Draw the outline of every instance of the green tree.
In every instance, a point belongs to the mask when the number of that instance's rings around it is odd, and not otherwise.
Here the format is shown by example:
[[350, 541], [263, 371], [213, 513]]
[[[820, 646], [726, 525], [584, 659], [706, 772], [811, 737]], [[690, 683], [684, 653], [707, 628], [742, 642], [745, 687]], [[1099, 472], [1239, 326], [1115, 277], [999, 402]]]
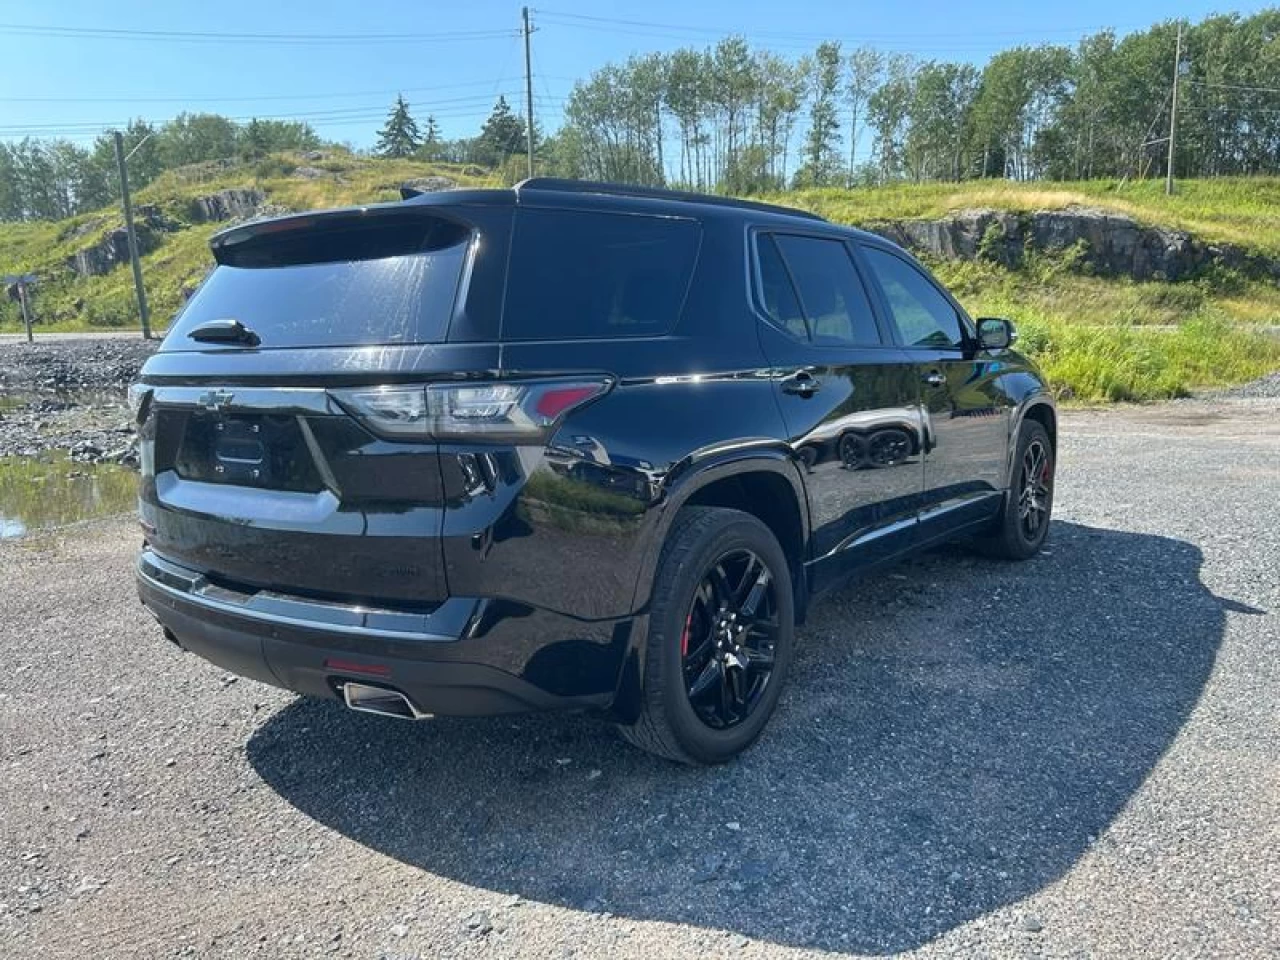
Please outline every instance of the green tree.
[[526, 134], [524, 120], [512, 111], [504, 96], [500, 95], [474, 143], [474, 161], [484, 166], [499, 167], [509, 155], [518, 152], [523, 153]]
[[416, 123], [410, 114], [409, 107], [402, 95], [398, 95], [384, 126], [379, 132], [375, 152], [384, 157], [395, 158], [411, 157], [421, 144], [421, 137]]
[[813, 63], [812, 97], [810, 107], [810, 126], [806, 140], [803, 165], [796, 175], [796, 184], [822, 186], [836, 182], [841, 162], [839, 154], [840, 137], [837, 101], [840, 85], [842, 61], [839, 42], [820, 43], [815, 52]]
[[236, 124], [225, 117], [214, 114], [191, 114], [184, 112], [162, 126], [157, 134], [159, 154], [166, 169], [207, 161], [231, 158], [237, 155], [238, 130]]
[[848, 184], [852, 185], [856, 167], [856, 157], [859, 134], [858, 127], [860, 112], [864, 110], [870, 97], [880, 84], [884, 68], [884, 55], [874, 48], [865, 46], [855, 49], [850, 55], [848, 65], [848, 77], [845, 88], [846, 101], [850, 109], [849, 137], [850, 143]]

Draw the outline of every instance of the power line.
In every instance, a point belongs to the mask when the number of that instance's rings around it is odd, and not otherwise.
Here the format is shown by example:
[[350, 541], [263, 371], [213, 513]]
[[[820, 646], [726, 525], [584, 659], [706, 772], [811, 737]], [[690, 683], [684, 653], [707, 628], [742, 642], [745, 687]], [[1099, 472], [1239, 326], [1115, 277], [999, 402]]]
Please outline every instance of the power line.
[[[994, 37], [1034, 37], [1052, 34], [1069, 34], [1076, 35], [1089, 32], [1092, 28], [1063, 28], [1035, 30], [958, 32], [954, 31], [931, 33], [918, 32], [873, 34], [859, 32], [858, 37], [867, 40], [971, 39]], [[544, 17], [602, 24], [620, 25], [671, 31], [729, 36], [737, 32], [723, 27], [707, 27], [605, 17], [536, 8], [535, 12]], [[752, 32], [753, 36], [817, 42], [833, 39], [829, 34], [812, 34], [784, 31], [757, 30]]]
[[258, 44], [330, 44], [455, 42], [463, 40], [494, 39], [516, 35], [516, 31], [508, 29], [473, 30], [469, 31], [323, 34], [291, 33], [246, 33], [234, 32], [145, 30], [113, 28], [74, 27], [54, 25], [0, 23], [0, 30], [16, 35], [61, 38], [179, 42], [228, 42]]
[[1212, 83], [1192, 80], [1182, 81], [1197, 87], [1216, 89], [1223, 89], [1248, 92], [1271, 93], [1280, 94], [1280, 88], [1238, 85], [1221, 83]]
[[384, 96], [391, 97], [395, 95], [488, 86], [493, 81], [487, 79], [431, 86], [403, 87], [393, 90], [371, 90], [346, 92], [254, 95], [241, 97], [227, 96], [185, 96], [143, 97], [130, 95], [103, 97], [0, 97], [0, 102], [25, 103], [236, 103], [341, 99], [368, 96]]

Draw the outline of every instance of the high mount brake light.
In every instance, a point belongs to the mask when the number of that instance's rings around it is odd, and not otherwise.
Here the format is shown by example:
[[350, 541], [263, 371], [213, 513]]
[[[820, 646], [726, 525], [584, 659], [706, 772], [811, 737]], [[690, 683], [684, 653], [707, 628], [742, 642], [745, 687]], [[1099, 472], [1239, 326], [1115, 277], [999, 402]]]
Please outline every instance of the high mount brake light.
[[388, 386], [332, 391], [339, 403], [363, 421], [372, 431], [389, 439], [485, 439], [495, 441], [538, 441], [544, 439], [549, 430], [570, 411], [605, 393], [613, 383], [609, 378], [511, 382], [506, 381], [420, 386]]

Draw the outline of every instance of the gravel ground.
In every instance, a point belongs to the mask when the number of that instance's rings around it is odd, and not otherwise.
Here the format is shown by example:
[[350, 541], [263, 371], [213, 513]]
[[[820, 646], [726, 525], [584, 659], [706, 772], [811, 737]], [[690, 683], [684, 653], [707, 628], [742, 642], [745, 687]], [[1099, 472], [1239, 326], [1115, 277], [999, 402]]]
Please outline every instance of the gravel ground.
[[357, 715], [234, 678], [167, 645], [132, 597], [128, 564], [139, 537], [128, 521], [98, 523], [44, 539], [0, 545], [4, 640], [0, 675], [0, 954], [17, 957], [637, 957], [783, 957], [904, 952], [952, 956], [1277, 956], [1280, 940], [1280, 403], [1249, 400], [1065, 415], [1057, 518], [1046, 553], [1026, 565], [997, 565], [950, 547], [842, 592], [819, 607], [802, 633], [794, 676], [765, 738], [739, 762], [717, 770], [682, 769], [635, 752], [586, 717], [404, 723]]
[[69, 450], [73, 460], [136, 464], [133, 424], [126, 404], [126, 392], [144, 361], [158, 346], [157, 342], [110, 336], [85, 337], [30, 344], [0, 341], [0, 456], [33, 456], [57, 449]]

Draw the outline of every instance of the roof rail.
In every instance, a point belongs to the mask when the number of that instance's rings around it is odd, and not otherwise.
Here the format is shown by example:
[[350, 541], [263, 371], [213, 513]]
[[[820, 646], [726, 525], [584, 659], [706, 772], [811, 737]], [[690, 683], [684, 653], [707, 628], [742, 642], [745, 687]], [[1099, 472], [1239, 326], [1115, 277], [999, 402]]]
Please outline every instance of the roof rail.
[[660, 199], [691, 203], [755, 210], [768, 213], [802, 217], [826, 222], [825, 218], [812, 212], [772, 204], [729, 197], [660, 188], [592, 181], [545, 177], [535, 177], [518, 182], [514, 188], [517, 192], [528, 190]]

